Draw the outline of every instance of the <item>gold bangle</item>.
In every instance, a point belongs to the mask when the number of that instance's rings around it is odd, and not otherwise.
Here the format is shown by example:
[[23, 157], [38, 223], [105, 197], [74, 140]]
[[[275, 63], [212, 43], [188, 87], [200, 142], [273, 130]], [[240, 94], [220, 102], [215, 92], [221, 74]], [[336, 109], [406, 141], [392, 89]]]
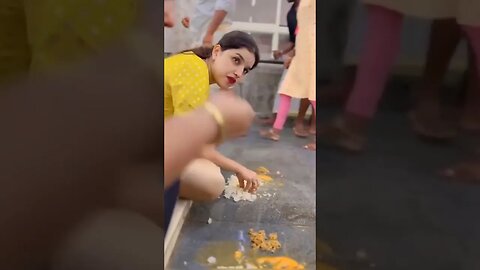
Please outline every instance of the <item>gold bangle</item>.
[[218, 126], [219, 131], [217, 137], [215, 141], [216, 144], [220, 144], [225, 138], [225, 125], [224, 118], [218, 107], [210, 102], [206, 102], [204, 105], [205, 110], [210, 113], [216, 122]]

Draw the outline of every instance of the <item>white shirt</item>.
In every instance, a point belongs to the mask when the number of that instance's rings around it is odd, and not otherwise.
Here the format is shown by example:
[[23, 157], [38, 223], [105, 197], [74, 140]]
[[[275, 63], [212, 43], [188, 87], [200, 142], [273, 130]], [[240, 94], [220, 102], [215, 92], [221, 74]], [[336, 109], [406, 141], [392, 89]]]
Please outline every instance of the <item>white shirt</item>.
[[224, 21], [224, 22], [228, 22], [231, 23], [231, 15], [235, 10], [235, 0], [197, 0], [194, 16], [203, 16], [212, 18], [216, 10], [223, 10], [227, 12], [227, 15]]
[[219, 28], [223, 28], [228, 27], [232, 22], [231, 15], [235, 10], [236, 0], [197, 0], [194, 13], [191, 19], [190, 24], [190, 28], [193, 33], [197, 38], [202, 39], [206, 32], [216, 10], [223, 10], [227, 12], [226, 16]]

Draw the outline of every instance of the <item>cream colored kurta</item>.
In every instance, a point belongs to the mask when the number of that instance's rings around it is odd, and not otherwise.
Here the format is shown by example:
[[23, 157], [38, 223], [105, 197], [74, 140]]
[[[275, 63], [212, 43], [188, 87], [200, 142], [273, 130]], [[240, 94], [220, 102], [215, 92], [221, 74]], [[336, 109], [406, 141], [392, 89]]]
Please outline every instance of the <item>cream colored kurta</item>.
[[366, 4], [374, 4], [394, 10], [406, 15], [429, 19], [455, 18], [460, 24], [475, 26], [480, 26], [480, 0], [362, 0]]
[[279, 90], [279, 94], [284, 94], [296, 98], [307, 98], [312, 101], [316, 101], [316, 71], [315, 56], [316, 44], [315, 40], [316, 30], [316, 17], [315, 19], [316, 5], [315, 0], [301, 0], [298, 7], [297, 14], [297, 20], [298, 30], [295, 47], [295, 56], [292, 60], [286, 76]]

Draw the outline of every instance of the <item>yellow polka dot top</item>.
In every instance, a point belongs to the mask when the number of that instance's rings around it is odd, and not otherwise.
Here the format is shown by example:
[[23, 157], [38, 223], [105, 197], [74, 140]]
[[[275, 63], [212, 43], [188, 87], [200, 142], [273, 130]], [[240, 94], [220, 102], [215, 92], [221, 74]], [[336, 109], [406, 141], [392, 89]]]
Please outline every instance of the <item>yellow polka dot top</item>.
[[206, 62], [192, 52], [186, 52], [169, 57], [164, 60], [164, 118], [168, 118], [174, 115], [179, 115], [193, 110], [203, 105], [207, 100], [209, 96], [209, 74]]

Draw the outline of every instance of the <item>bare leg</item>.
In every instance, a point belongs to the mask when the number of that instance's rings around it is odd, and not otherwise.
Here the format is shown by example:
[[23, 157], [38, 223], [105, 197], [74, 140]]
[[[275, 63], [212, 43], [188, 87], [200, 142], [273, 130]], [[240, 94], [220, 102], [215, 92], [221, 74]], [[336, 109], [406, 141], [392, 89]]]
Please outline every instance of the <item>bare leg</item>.
[[285, 123], [287, 119], [289, 110], [290, 110], [291, 101], [292, 97], [282, 94], [279, 95], [280, 100], [279, 102], [279, 106], [276, 118], [272, 128], [267, 130], [261, 130], [260, 132], [260, 136], [266, 139], [269, 139], [274, 141], [278, 141], [280, 138], [280, 133], [283, 129]]
[[223, 192], [225, 185], [225, 180], [219, 167], [210, 161], [205, 159], [198, 159], [190, 163], [182, 174], [180, 182], [180, 197], [196, 201], [212, 201], [218, 198]]
[[461, 37], [460, 28], [454, 19], [446, 19], [444, 20], [436, 20], [432, 23], [430, 36], [429, 47], [423, 76], [417, 88], [414, 93], [415, 97], [415, 107], [410, 116], [414, 130], [420, 135], [424, 137], [438, 139], [450, 139], [456, 135], [455, 127], [451, 125], [442, 117], [439, 91], [441, 88], [445, 74], [447, 70], [451, 59], [460, 41]]
[[375, 113], [385, 85], [389, 75], [389, 71], [395, 60], [399, 50], [403, 18], [402, 14], [379, 6], [367, 5], [368, 17], [368, 26], [366, 35], [364, 48], [362, 52], [353, 90], [350, 95], [343, 115], [324, 129], [321, 136], [324, 142], [341, 148], [350, 151], [362, 151], [364, 144], [364, 135], [366, 131], [367, 125], [373, 117]]
[[305, 116], [309, 106], [310, 106], [310, 101], [306, 98], [302, 99], [301, 98], [300, 104], [299, 111], [297, 116], [295, 122], [293, 130], [294, 130], [294, 134], [299, 137], [306, 137], [309, 135], [308, 134], [305, 130], [304, 122]]
[[[462, 162], [447, 169], [443, 173], [444, 175], [449, 177], [456, 181], [480, 184], [480, 161], [476, 161], [468, 162]], [[462, 27], [466, 34], [470, 45], [471, 53], [473, 64], [473, 70], [477, 72], [471, 76], [475, 76], [474, 81], [478, 82], [480, 75], [480, 69], [478, 68], [480, 65], [480, 27], [468, 26], [462, 26]]]
[[469, 49], [469, 67], [468, 72], [466, 96], [463, 114], [460, 123], [461, 128], [466, 131], [479, 132], [480, 130], [480, 88], [479, 77], [475, 74], [478, 74], [478, 67], [474, 61], [474, 55], [472, 46], [470, 44]]
[[308, 132], [313, 135], [317, 134], [316, 133], [316, 111], [314, 110], [311, 116], [310, 123], [309, 131]]
[[[305, 149], [309, 150], [316, 151], [316, 141], [313, 142], [304, 146]], [[312, 116], [316, 115], [316, 101], [310, 101], [310, 102], [312, 105], [313, 110], [312, 112]]]

